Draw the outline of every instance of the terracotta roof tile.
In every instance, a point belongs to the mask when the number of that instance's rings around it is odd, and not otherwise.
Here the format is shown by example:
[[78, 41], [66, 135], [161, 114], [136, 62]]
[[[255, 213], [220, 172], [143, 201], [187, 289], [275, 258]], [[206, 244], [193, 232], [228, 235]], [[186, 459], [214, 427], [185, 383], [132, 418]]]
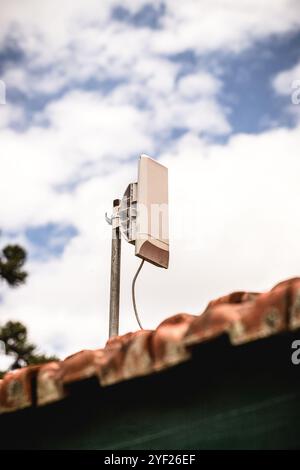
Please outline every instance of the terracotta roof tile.
[[3, 413], [9, 411], [16, 411], [14, 410], [25, 408], [32, 405], [33, 389], [33, 380], [36, 375], [39, 368], [37, 366], [33, 366], [17, 370], [7, 373], [1, 382], [0, 391], [0, 412]]
[[54, 362], [39, 366], [28, 367], [7, 373], [0, 383], [0, 413], [12, 411], [27, 407], [44, 405], [65, 398], [69, 392], [69, 384], [95, 376], [103, 387], [136, 377], [151, 374], [187, 360], [192, 356], [192, 345], [212, 340], [220, 335], [227, 334], [232, 345], [238, 345], [289, 330], [300, 328], [300, 278], [294, 278], [280, 283], [266, 293], [236, 292], [212, 301], [201, 315], [193, 315], [181, 313], [166, 319], [154, 330], [143, 330], [110, 339], [104, 349], [82, 351], [68, 357], [64, 361]]

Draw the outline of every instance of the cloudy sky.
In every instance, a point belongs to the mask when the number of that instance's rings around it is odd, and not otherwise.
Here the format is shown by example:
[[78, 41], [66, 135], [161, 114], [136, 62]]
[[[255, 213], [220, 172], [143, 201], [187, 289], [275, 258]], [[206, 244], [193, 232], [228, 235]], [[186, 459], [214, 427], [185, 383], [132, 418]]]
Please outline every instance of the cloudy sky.
[[[26, 247], [29, 254], [27, 286], [12, 291], [1, 285], [0, 322], [10, 319], [23, 321], [41, 350], [61, 357], [81, 349], [102, 347], [107, 339], [110, 265], [110, 228], [105, 222], [104, 213], [110, 210], [112, 200], [122, 195], [128, 183], [136, 180], [137, 158], [143, 152], [169, 166], [170, 188], [170, 267], [168, 271], [146, 264], [137, 283], [137, 299], [141, 318], [145, 328], [153, 328], [166, 317], [178, 312], [200, 313], [211, 298], [236, 290], [263, 290], [286, 278], [299, 275], [300, 189], [300, 2], [296, 0], [189, 0], [182, 1], [106, 0], [0, 0], [0, 78], [6, 87], [6, 104], [0, 104], [0, 211], [1, 245], [18, 242]], [[133, 247], [124, 243], [122, 257], [121, 333], [137, 329], [130, 298], [130, 285], [139, 261], [134, 255]]]

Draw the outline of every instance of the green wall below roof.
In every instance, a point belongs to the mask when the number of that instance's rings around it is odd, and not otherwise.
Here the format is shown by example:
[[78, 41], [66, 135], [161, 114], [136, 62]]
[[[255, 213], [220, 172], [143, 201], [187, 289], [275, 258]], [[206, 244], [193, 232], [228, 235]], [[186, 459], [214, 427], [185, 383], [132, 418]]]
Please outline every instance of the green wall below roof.
[[300, 448], [299, 424], [300, 420], [300, 367], [291, 364], [291, 343], [298, 335], [290, 333], [254, 342], [247, 345], [231, 347], [226, 336], [194, 348], [192, 360], [161, 373], [100, 389], [96, 379], [74, 384], [70, 387], [70, 398], [48, 406], [0, 416], [1, 435], [0, 448], [5, 449], [120, 449], [253, 449]]

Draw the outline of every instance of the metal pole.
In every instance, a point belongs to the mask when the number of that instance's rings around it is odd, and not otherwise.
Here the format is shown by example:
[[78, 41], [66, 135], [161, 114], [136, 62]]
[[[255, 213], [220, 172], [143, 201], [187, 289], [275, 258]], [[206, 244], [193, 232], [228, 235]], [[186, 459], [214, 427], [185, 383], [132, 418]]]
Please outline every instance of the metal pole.
[[118, 213], [120, 204], [120, 199], [113, 200], [112, 236], [111, 266], [110, 296], [110, 305], [109, 328], [109, 337], [117, 336], [119, 332], [119, 311], [120, 289], [120, 275], [121, 253], [121, 237], [119, 223], [119, 217]]

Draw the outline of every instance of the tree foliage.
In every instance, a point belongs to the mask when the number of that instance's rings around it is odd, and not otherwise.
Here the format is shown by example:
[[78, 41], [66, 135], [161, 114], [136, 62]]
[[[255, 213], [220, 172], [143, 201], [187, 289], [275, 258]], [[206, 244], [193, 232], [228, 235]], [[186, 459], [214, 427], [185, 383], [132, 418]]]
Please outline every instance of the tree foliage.
[[22, 270], [26, 260], [26, 253], [24, 249], [18, 245], [7, 245], [2, 251], [0, 255], [0, 279], [4, 280], [12, 287], [16, 287], [25, 282], [27, 277], [27, 272]]
[[[40, 353], [35, 345], [28, 341], [27, 329], [22, 323], [18, 322], [9, 321], [0, 327], [0, 342], [6, 355], [13, 357], [13, 362], [10, 369], [14, 369], [29, 365], [34, 365], [44, 363], [53, 360], [58, 360], [53, 356], [48, 356]], [[4, 281], [11, 287], [16, 287], [25, 283], [28, 275], [23, 269], [27, 257], [26, 252], [23, 248], [18, 245], [9, 245], [4, 248], [0, 254], [0, 280]], [[5, 373], [0, 371], [0, 378]]]
[[9, 321], [0, 328], [0, 342], [2, 343], [5, 354], [13, 357], [13, 362], [10, 368], [14, 369], [30, 365], [34, 365], [44, 363], [53, 360], [57, 360], [57, 358], [53, 356], [47, 356], [38, 352], [37, 347], [32, 343], [28, 341], [27, 329], [21, 322], [15, 322]]

